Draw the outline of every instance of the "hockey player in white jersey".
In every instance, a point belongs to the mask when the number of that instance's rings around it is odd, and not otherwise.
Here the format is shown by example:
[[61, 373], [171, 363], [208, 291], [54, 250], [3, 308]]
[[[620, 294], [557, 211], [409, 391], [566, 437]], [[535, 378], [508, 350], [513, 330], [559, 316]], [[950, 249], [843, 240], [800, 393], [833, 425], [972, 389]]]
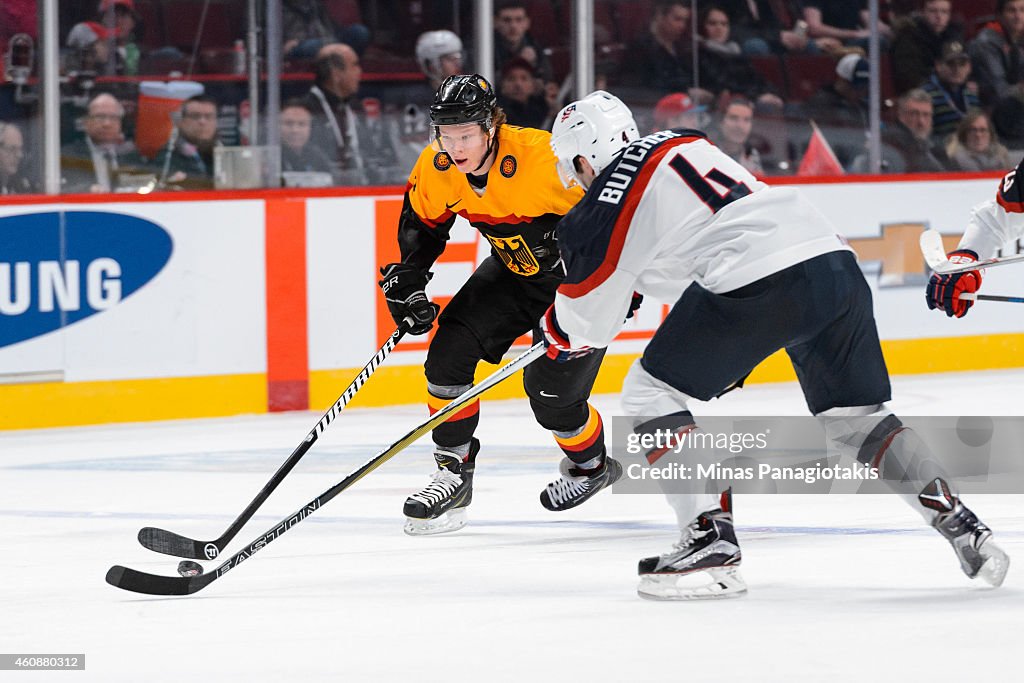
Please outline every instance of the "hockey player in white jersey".
[[[1012, 170], [1001, 181], [994, 197], [974, 207], [966, 230], [956, 250], [948, 254], [949, 261], [959, 264], [968, 264], [993, 257], [998, 249], [1024, 235], [1024, 159]], [[965, 272], [944, 275], [932, 274], [926, 289], [926, 300], [930, 309], [945, 312], [948, 317], [964, 317], [974, 301], [961, 299], [960, 294], [977, 292], [983, 279], [979, 270], [970, 270]]]
[[[952, 484], [930, 459], [922, 440], [887, 409], [890, 385], [874, 322], [870, 290], [849, 247], [832, 226], [795, 188], [767, 186], [715, 147], [698, 131], [676, 129], [639, 138], [630, 110], [615, 97], [600, 90], [562, 109], [554, 121], [552, 143], [564, 182], [586, 188], [585, 198], [559, 223], [557, 240], [568, 272], [541, 324], [550, 354], [570, 358], [608, 345], [620, 329], [635, 291], [675, 305], [624, 380], [622, 404], [639, 434], [669, 427], [678, 433], [697, 428], [687, 406], [691, 399], [709, 400], [739, 385], [757, 364], [780, 348], [789, 353], [811, 413], [823, 420], [830, 443], [882, 472], [882, 477], [951, 543], [966, 574], [999, 586], [1008, 568], [1008, 557], [991, 541], [991, 531], [960, 501]], [[657, 599], [715, 598], [743, 594], [747, 586], [737, 570], [742, 556], [733, 526], [730, 494], [667, 494], [681, 528], [681, 538], [668, 553], [639, 561], [640, 596]]]

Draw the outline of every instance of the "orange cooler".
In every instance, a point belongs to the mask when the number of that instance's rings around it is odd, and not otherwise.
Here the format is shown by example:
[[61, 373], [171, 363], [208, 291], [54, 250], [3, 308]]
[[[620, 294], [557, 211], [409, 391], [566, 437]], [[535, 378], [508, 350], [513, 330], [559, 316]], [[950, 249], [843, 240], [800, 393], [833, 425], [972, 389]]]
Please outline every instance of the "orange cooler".
[[158, 81], [142, 81], [140, 85], [138, 104], [135, 143], [140, 153], [147, 158], [154, 158], [159, 151], [167, 142], [174, 125], [172, 115], [179, 110], [183, 101], [193, 96], [203, 94], [204, 88], [202, 84], [189, 81], [162, 82]]

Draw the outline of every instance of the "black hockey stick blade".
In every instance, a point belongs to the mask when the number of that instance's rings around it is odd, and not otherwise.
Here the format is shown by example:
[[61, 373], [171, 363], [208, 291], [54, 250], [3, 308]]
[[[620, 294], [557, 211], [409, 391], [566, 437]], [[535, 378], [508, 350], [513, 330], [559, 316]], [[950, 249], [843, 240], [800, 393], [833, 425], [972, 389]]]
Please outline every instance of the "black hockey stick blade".
[[155, 595], [187, 595], [197, 592], [217, 578], [217, 574], [203, 574], [192, 577], [177, 577], [149, 574], [119, 565], [115, 565], [109, 569], [106, 575], [106, 582], [111, 585], [122, 589], [139, 593]]
[[160, 528], [146, 527], [139, 531], [138, 540], [142, 546], [159, 553], [185, 558], [203, 560], [212, 560], [216, 558], [309, 450], [338, 414], [352, 399], [373, 373], [383, 362], [411, 327], [412, 321], [408, 318], [389, 337], [327, 412], [323, 414], [318, 422], [253, 499], [219, 538], [207, 541], [192, 539]]
[[199, 591], [262, 549], [302, 521], [343, 491], [376, 469], [450, 417], [464, 406], [541, 356], [546, 352], [543, 342], [539, 342], [418, 425], [398, 440], [288, 517], [283, 520], [211, 571], [192, 577], [178, 577], [149, 574], [118, 565], [111, 567], [106, 576], [106, 582], [113, 586], [138, 593], [157, 595], [187, 595]]
[[138, 534], [138, 541], [143, 547], [160, 553], [184, 558], [213, 560], [218, 556], [226, 543], [221, 539], [223, 544], [219, 544], [215, 541], [197, 541], [167, 530], [153, 527], [143, 527]]

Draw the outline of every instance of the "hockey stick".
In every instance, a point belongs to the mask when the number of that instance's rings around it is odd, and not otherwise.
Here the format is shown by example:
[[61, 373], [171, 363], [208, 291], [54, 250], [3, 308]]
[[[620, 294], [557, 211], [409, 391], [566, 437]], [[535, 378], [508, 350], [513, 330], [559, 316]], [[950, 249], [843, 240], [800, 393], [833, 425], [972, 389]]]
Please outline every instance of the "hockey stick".
[[462, 407], [544, 354], [544, 343], [540, 342], [495, 372], [485, 380], [451, 402], [356, 470], [287, 517], [209, 573], [176, 577], [150, 574], [118, 565], [111, 567], [106, 574], [106, 581], [113, 586], [134, 592], [157, 595], [187, 595], [199, 591], [244, 561], [302, 521], [343, 491], [380, 466], [458, 411]]
[[940, 233], [932, 228], [921, 233], [920, 242], [921, 250], [928, 265], [937, 274], [950, 274], [985, 268], [1016, 263], [1024, 261], [1024, 254], [1019, 254], [1008, 256], [991, 258], [963, 264], [953, 264], [947, 260]]
[[403, 321], [323, 416], [259, 492], [219, 538], [211, 541], [194, 540], [160, 528], [146, 527], [139, 531], [138, 540], [141, 545], [156, 552], [185, 558], [213, 560], [217, 557], [308, 451], [338, 414], [352, 399], [358, 391], [388, 356], [409, 329], [409, 321]]
[[1024, 297], [1017, 297], [998, 295], [991, 295], [972, 293], [961, 293], [958, 298], [962, 300], [979, 301], [992, 301], [1014, 303], [1024, 303]]

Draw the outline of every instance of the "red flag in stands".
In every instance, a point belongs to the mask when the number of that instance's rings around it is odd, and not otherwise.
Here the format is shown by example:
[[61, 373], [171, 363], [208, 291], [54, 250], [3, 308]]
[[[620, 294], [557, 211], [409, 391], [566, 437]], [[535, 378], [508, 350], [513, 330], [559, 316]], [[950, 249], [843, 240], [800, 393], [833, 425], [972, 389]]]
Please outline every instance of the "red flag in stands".
[[845, 171], [832, 150], [827, 140], [815, 123], [811, 121], [813, 131], [808, 146], [797, 170], [797, 176], [839, 175], [843, 175]]

